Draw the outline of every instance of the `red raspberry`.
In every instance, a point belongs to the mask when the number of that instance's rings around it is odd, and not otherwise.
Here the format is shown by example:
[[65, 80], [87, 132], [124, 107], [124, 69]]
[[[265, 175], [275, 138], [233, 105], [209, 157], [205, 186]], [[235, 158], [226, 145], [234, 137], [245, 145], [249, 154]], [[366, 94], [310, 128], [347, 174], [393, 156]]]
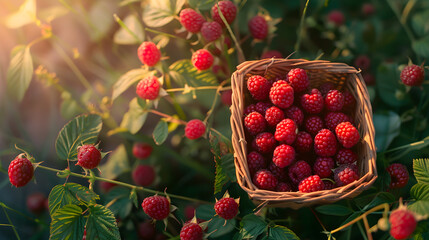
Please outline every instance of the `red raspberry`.
[[424, 70], [422, 67], [412, 64], [414, 65], [407, 66], [403, 69], [400, 75], [400, 77], [402, 81], [405, 85], [412, 86], [421, 86], [423, 82], [424, 78]]
[[325, 105], [328, 111], [339, 111], [343, 108], [344, 104], [344, 97], [340, 91], [336, 90], [330, 90], [326, 96], [325, 97]]
[[284, 113], [282, 110], [277, 107], [274, 106], [270, 108], [265, 112], [265, 119], [269, 126], [274, 127], [281, 121], [285, 118]]
[[376, 80], [375, 81], [375, 77], [370, 73], [367, 72], [362, 74], [362, 78], [363, 78], [366, 84], [366, 85], [371, 86], [369, 85], [374, 85]]
[[204, 17], [200, 14], [198, 13], [194, 10], [190, 8], [185, 8], [187, 9], [183, 9], [180, 13], [180, 18], [179, 20], [182, 25], [186, 28], [186, 30], [192, 33], [196, 33], [199, 32], [202, 27], [202, 26], [205, 21]]
[[343, 164], [334, 170], [334, 178], [337, 185], [338, 186], [343, 186], [353, 182], [359, 179], [359, 175], [357, 166], [354, 164]]
[[283, 144], [276, 147], [273, 154], [273, 163], [277, 166], [281, 168], [283, 168], [289, 166], [295, 159], [295, 152], [294, 148], [286, 144]]
[[185, 136], [190, 139], [192, 140], [197, 139], [202, 136], [205, 132], [206, 131], [206, 127], [204, 123], [200, 120], [198, 119], [194, 119], [187, 122], [185, 129]]
[[186, 220], [191, 220], [195, 215], [196, 208], [193, 206], [189, 205], [185, 207], [184, 212], [184, 213]]
[[267, 99], [268, 95], [271, 86], [268, 80], [265, 78], [261, 76], [257, 75], [252, 75], [247, 81], [247, 87], [252, 96], [255, 100], [259, 100], [261, 101]]
[[32, 178], [34, 173], [34, 169], [32, 164], [25, 156], [25, 154], [20, 154], [12, 161], [11, 162], [8, 168], [8, 172], [10, 183], [16, 187], [21, 187], [27, 184]]
[[389, 187], [393, 189], [396, 188], [401, 188], [406, 186], [408, 182], [409, 178], [409, 174], [407, 169], [404, 165], [397, 163], [393, 163], [386, 169], [389, 174], [391, 178], [391, 181]]
[[267, 22], [263, 16], [258, 16], [255, 16], [249, 20], [248, 25], [249, 30], [252, 36], [256, 39], [262, 40], [266, 38], [268, 34], [268, 26]]
[[150, 221], [146, 220], [148, 221], [141, 222], [138, 227], [138, 235], [139, 235], [141, 240], [150, 240], [154, 239], [156, 233], [154, 225]]
[[276, 189], [277, 192], [291, 192], [292, 190], [292, 186], [291, 188], [290, 184], [283, 182], [279, 182]]
[[322, 94], [316, 89], [312, 89], [310, 94], [305, 94], [301, 96], [301, 104], [304, 110], [308, 113], [312, 114], [316, 114], [320, 113], [323, 109], [324, 104], [324, 100]]
[[268, 170], [278, 179], [276, 180], [282, 181], [286, 181], [287, 179], [287, 175], [286, 168], [281, 168], [277, 166], [272, 162], [269, 165]]
[[136, 185], [144, 186], [148, 186], [152, 184], [154, 181], [156, 175], [154, 170], [152, 166], [144, 165], [139, 165], [133, 170], [132, 175], [133, 180]]
[[143, 159], [147, 158], [151, 155], [152, 151], [152, 146], [148, 144], [144, 143], [136, 142], [138, 143], [134, 143], [132, 151], [134, 156], [139, 159]]
[[190, 223], [186, 223], [182, 228], [180, 232], [180, 239], [183, 240], [202, 240], [203, 238], [203, 231], [201, 227], [196, 223], [188, 222]]
[[211, 10], [211, 13], [213, 20], [217, 22], [223, 27], [225, 26], [219, 14], [217, 5], [219, 5], [220, 10], [228, 23], [229, 24], [231, 24], [234, 20], [236, 16], [237, 8], [232, 1], [219, 1], [218, 4], [214, 4], [214, 5]]
[[325, 120], [325, 124], [328, 129], [332, 131], [335, 131], [336, 128], [339, 123], [346, 122], [350, 122], [351, 120], [351, 118], [345, 114], [341, 112], [328, 112], [330, 113], [326, 114], [324, 120]]
[[256, 111], [256, 106], [255, 104], [251, 104], [247, 106], [244, 110], [243, 115], [246, 116], [251, 113]]
[[352, 94], [348, 91], [347, 90], [343, 92], [344, 100], [344, 107], [342, 108], [349, 110], [353, 110], [354, 106], [355, 108], [356, 102], [356, 101]]
[[295, 141], [295, 145], [294, 145], [297, 152], [302, 153], [310, 153], [313, 148], [313, 140], [312, 136], [308, 133], [303, 131], [299, 132], [298, 133]]
[[322, 178], [326, 178], [331, 176], [332, 174], [332, 169], [333, 169], [335, 164], [333, 159], [330, 157], [317, 157], [313, 167], [314, 173], [318, 175]]
[[305, 130], [313, 136], [315, 136], [318, 132], [324, 128], [323, 120], [318, 116], [311, 116], [307, 118], [304, 123]]
[[200, 49], [198, 50], [192, 54], [192, 63], [196, 69], [197, 68], [199, 70], [204, 70], [209, 69], [212, 65], [214, 61], [214, 57], [212, 55], [208, 50], [204, 49]]
[[326, 96], [327, 93], [331, 90], [335, 90], [335, 88], [336, 88], [334, 83], [330, 82], [326, 82], [322, 84], [319, 88], [320, 91], [323, 97]]
[[355, 59], [354, 64], [354, 66], [363, 70], [368, 70], [370, 67], [371, 61], [368, 56], [364, 55], [360, 55]]
[[153, 100], [157, 98], [158, 97], [161, 86], [159, 82], [157, 77], [153, 76], [148, 76], [140, 81], [137, 86], [136, 91], [137, 94], [140, 98], [149, 100]]
[[155, 220], [162, 220], [166, 218], [167, 218], [170, 213], [170, 204], [169, 200], [165, 197], [155, 195], [157, 196], [153, 196], [145, 198], [142, 204], [142, 207], [145, 213]]
[[305, 193], [319, 191], [324, 190], [324, 184], [323, 182], [318, 175], [313, 175], [304, 179], [299, 183], [299, 187], [298, 188], [300, 192], [304, 192]]
[[274, 134], [272, 134], [268, 132], [264, 132], [259, 134], [255, 137], [255, 143], [256, 148], [259, 152], [264, 154], [273, 151], [277, 143], [273, 135]]
[[264, 116], [265, 116], [266, 111], [271, 107], [274, 106], [271, 103], [267, 102], [259, 102], [255, 104], [255, 108], [257, 112], [258, 112]]
[[255, 151], [251, 151], [247, 156], [247, 161], [250, 173], [252, 174], [250, 175], [254, 175], [257, 171], [266, 167], [266, 162], [263, 156], [259, 153]]
[[283, 109], [285, 109], [289, 107], [293, 104], [294, 100], [294, 91], [293, 89], [286, 81], [282, 80], [278, 80], [278, 81], [274, 83], [269, 91], [269, 96], [272, 103], [277, 106]]
[[350, 149], [344, 148], [343, 148], [339, 150], [335, 158], [336, 158], [336, 161], [337, 165], [348, 164], [354, 163], [357, 162], [358, 157], [357, 154]]
[[40, 192], [37, 192], [30, 195], [29, 195], [26, 201], [26, 204], [29, 211], [35, 214], [41, 214], [45, 209], [45, 202], [47, 199], [44, 194]]
[[258, 187], [259, 189], [270, 190], [275, 190], [277, 186], [278, 182], [277, 178], [269, 171], [267, 170], [260, 170], [254, 175], [253, 182], [257, 188]]
[[293, 120], [299, 127], [303, 122], [304, 118], [304, 114], [300, 108], [296, 106], [293, 105], [291, 106], [285, 110], [285, 117]]
[[246, 128], [251, 135], [255, 135], [264, 131], [267, 125], [265, 119], [260, 113], [256, 112], [253, 112], [251, 113], [245, 117], [244, 122], [244, 124]]
[[399, 240], [400, 239], [407, 239], [411, 236], [415, 229], [417, 225], [417, 221], [413, 213], [405, 208], [404, 206], [403, 208], [399, 208], [391, 212], [391, 213], [389, 217], [390, 229], [390, 233], [392, 237]]
[[264, 52], [261, 57], [261, 59], [280, 58], [284, 58], [283, 57], [282, 53], [276, 50], [270, 50], [265, 52]]
[[349, 122], [343, 122], [339, 124], [338, 124], [335, 130], [338, 140], [345, 148], [350, 148], [352, 147], [359, 142], [360, 138], [360, 136], [358, 130]]
[[227, 197], [229, 198], [223, 198], [216, 202], [214, 206], [215, 211], [217, 215], [218, 215], [226, 220], [228, 220], [234, 218], [238, 213], [238, 208], [239, 206], [235, 200], [236, 199], [231, 198]]
[[290, 119], [284, 119], [278, 124], [277, 124], [274, 136], [277, 141], [287, 143], [285, 144], [291, 145], [295, 140], [297, 133], [298, 130], [296, 125], [294, 121]]
[[222, 26], [217, 22], [204, 22], [201, 29], [201, 33], [206, 42], [211, 42], [216, 40], [219, 39], [222, 34]]
[[289, 177], [291, 180], [293, 184], [297, 185], [304, 179], [312, 174], [312, 171], [311, 166], [305, 161], [302, 160], [298, 161], [290, 167], [289, 166], [288, 173]]
[[335, 186], [335, 185], [332, 181], [328, 180], [323, 180], [324, 186], [324, 190], [329, 190], [334, 188]]
[[117, 185], [114, 183], [107, 182], [103, 181], [99, 181], [99, 187], [102, 192], [106, 193], [110, 191], [110, 189], [111, 189]]
[[157, 64], [161, 57], [161, 52], [153, 42], [147, 42], [147, 41], [142, 43], [139, 47], [137, 52], [139, 58], [142, 63], [142, 64], [146, 64], [147, 66], [151, 67]]
[[367, 17], [374, 14], [375, 12], [375, 7], [370, 3], [364, 3], [362, 6], [362, 11], [363, 15], [367, 16]]
[[306, 72], [304, 69], [296, 68], [290, 70], [287, 75], [289, 81], [294, 90], [294, 92], [300, 92], [304, 91], [308, 88], [310, 83]]
[[321, 129], [315, 137], [314, 142], [314, 149], [316, 154], [320, 156], [324, 156], [328, 157], [333, 156], [336, 154], [337, 150], [337, 142], [335, 136], [330, 130], [326, 129]]
[[342, 12], [337, 10], [332, 10], [328, 15], [328, 21], [333, 23], [337, 26], [340, 26], [344, 24], [345, 20], [344, 14]]
[[78, 148], [78, 156], [77, 154], [78, 161], [76, 165], [80, 165], [82, 167], [88, 169], [92, 169], [98, 166], [101, 160], [101, 155], [100, 151], [93, 145], [91, 144], [87, 144]]
[[82, 240], [86, 240], [86, 229], [85, 227], [83, 235]]
[[221, 101], [223, 104], [227, 106], [231, 106], [232, 104], [232, 90], [226, 90], [221, 93]]

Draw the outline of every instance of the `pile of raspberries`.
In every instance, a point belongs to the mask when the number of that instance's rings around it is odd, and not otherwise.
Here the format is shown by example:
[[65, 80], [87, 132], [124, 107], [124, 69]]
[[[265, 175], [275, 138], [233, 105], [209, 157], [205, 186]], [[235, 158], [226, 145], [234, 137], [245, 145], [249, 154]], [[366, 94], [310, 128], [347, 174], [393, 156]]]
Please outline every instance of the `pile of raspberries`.
[[257, 188], [266, 190], [282, 192], [289, 191], [311, 192], [330, 189], [351, 183], [360, 178], [357, 163], [356, 145], [360, 140], [360, 135], [351, 118], [350, 114], [355, 108], [356, 101], [350, 92], [336, 90], [334, 83], [326, 82], [317, 89], [311, 88], [308, 76], [305, 70], [298, 68], [290, 70], [286, 76], [275, 76], [269, 73], [265, 76], [255, 75], [246, 75], [246, 83], [249, 96], [246, 98], [248, 103], [244, 110], [243, 118], [248, 146], [247, 160], [248, 166], [253, 182]]

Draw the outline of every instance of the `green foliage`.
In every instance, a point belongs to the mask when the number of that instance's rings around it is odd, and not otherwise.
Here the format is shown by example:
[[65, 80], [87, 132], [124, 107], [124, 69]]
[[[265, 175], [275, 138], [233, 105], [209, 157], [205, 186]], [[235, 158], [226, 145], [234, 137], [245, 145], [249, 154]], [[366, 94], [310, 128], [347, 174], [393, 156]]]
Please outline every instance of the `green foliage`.
[[428, 184], [429, 184], [429, 159], [425, 158], [426, 159], [414, 159], [413, 162], [414, 175], [419, 183]]
[[259, 216], [252, 214], [251, 214], [244, 216], [240, 223], [241, 228], [237, 240], [242, 239], [251, 239], [256, 238], [267, 230], [268, 225], [264, 220], [264, 219]]
[[341, 205], [335, 204], [332, 204], [328, 205], [324, 205], [317, 207], [316, 206], [316, 211], [326, 215], [339, 216], [345, 216], [349, 215], [353, 213], [353, 210], [347, 207]]
[[217, 1], [213, 0], [202, 0], [204, 1], [196, 0], [189, 0], [188, 2], [191, 7], [195, 9], [196, 8], [197, 8], [201, 10], [207, 10], [211, 9], [214, 4]]
[[143, 8], [143, 20], [147, 26], [152, 27], [161, 27], [171, 22], [180, 11], [186, 0], [150, 0], [148, 4]]
[[378, 133], [375, 137], [375, 142], [378, 153], [386, 150], [395, 137], [399, 136], [401, 123], [400, 118], [396, 113], [392, 111], [386, 112], [378, 112], [374, 113], [373, 117], [374, 127]]
[[400, 77], [400, 72], [397, 64], [383, 64], [378, 67], [376, 77], [377, 81], [376, 82], [378, 93], [384, 103], [389, 105], [393, 107], [399, 107], [407, 105], [411, 103], [410, 95], [406, 93], [405, 85], [401, 83]]
[[299, 240], [300, 238], [292, 231], [286, 227], [277, 225], [269, 228], [269, 234], [267, 239], [272, 240]]
[[162, 120], [158, 122], [158, 123], [154, 129], [152, 136], [153, 135], [154, 142], [158, 145], [160, 145], [167, 139], [168, 135], [168, 123]]
[[108, 193], [105, 200], [106, 204], [110, 205], [108, 208], [116, 215], [123, 219], [131, 212], [133, 201], [130, 197], [131, 193], [132, 192], [128, 189], [119, 187], [115, 187], [110, 191]]
[[116, 220], [112, 212], [103, 205], [95, 204], [97, 205], [89, 205], [88, 208], [89, 216], [88, 214], [86, 229], [87, 227], [87, 239], [102, 240], [107, 239], [112, 240], [121, 239], [116, 222]]
[[7, 73], [7, 88], [8, 92], [11, 97], [20, 101], [22, 100], [30, 84], [32, 78], [33, 72], [33, 63], [31, 55], [29, 46], [19, 45], [12, 50], [11, 55], [11, 59], [9, 67]]
[[124, 145], [120, 144], [109, 156], [107, 162], [99, 167], [100, 168], [101, 176], [108, 179], [115, 179], [120, 175], [123, 173], [130, 171], [129, 161], [127, 151]]
[[113, 40], [116, 44], [127, 45], [136, 44], [140, 44], [144, 39], [144, 32], [142, 28], [142, 26], [137, 16], [133, 14], [129, 14], [123, 21], [123, 23], [115, 14], [115, 18], [117, 21], [121, 26], [121, 27], [115, 34]]
[[137, 68], [139, 69], [133, 69], [129, 71], [120, 77], [117, 82], [113, 86], [112, 101], [114, 100], [130, 87], [132, 85], [136, 82], [146, 77], [154, 74], [154, 71], [148, 71], [147, 69], [141, 68]]
[[80, 240], [83, 238], [85, 222], [85, 218], [82, 214], [82, 210], [79, 206], [72, 204], [68, 204], [63, 206], [51, 216], [52, 218], [50, 230], [50, 240], [61, 240], [65, 239], [76, 240]]
[[128, 130], [130, 133], [135, 134], [141, 129], [147, 118], [148, 112], [147, 113], [147, 108], [149, 108], [151, 104], [147, 104], [145, 101], [140, 98], [135, 97], [137, 98], [132, 99], [129, 104], [129, 111], [124, 114], [120, 127], [121, 128]]
[[[195, 68], [192, 63], [190, 59], [185, 59], [183, 60], [179, 60], [169, 66], [170, 70], [173, 71], [172, 76], [178, 83], [182, 85], [186, 85], [194, 87], [203, 86], [217, 86], [217, 80], [215, 76], [212, 71], [208, 70], [201, 71]], [[179, 73], [174, 75], [174, 72]]]
[[53, 216], [57, 210], [62, 209], [66, 205], [72, 204], [74, 205], [85, 204], [89, 203], [94, 202], [99, 199], [99, 196], [91, 190], [81, 185], [74, 183], [67, 183], [63, 185], [58, 185], [53, 188], [50, 193], [48, 199], [50, 215]]

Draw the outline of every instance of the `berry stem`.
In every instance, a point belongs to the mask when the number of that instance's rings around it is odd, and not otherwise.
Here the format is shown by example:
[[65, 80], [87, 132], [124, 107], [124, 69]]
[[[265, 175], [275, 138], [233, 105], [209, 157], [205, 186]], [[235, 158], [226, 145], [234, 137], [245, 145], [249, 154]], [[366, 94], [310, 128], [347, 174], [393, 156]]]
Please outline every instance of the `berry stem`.
[[168, 89], [165, 91], [169, 93], [172, 92], [183, 92], [187, 91], [202, 90], [215, 90], [222, 91], [229, 90], [232, 88], [230, 87], [209, 86], [193, 87], [189, 87], [189, 86], [185, 88], [176, 88]]
[[[173, 102], [173, 105], [175, 109], [178, 114], [180, 119], [185, 120], [186, 120], [186, 116], [183, 110], [177, 101], [174, 94], [170, 92], [169, 95], [171, 98]], [[164, 74], [164, 78], [167, 89], [171, 89], [172, 87], [171, 81], [170, 78], [168, 65], [167, 67], [164, 62], [163, 60], [162, 65], [162, 70]]]
[[156, 110], [151, 109], [149, 110], [148, 111], [148, 112], [158, 115], [167, 119], [164, 119], [169, 122], [174, 122], [182, 125], [186, 125], [187, 122], [180, 119], [174, 118], [174, 117], [167, 114], [165, 114]]
[[135, 42], [139, 42], [139, 43], [143, 42], [144, 39], [139, 39], [137, 35], [127, 27], [124, 23], [117, 15], [118, 14], [114, 14], [113, 16], [116, 22], [127, 32], [137, 41]]
[[307, 0], [301, 17], [300, 24], [298, 32], [298, 37], [297, 41], [295, 45], [295, 52], [299, 51], [300, 46], [301, 44], [304, 27], [304, 21], [306, 14], [308, 6], [309, 0]]

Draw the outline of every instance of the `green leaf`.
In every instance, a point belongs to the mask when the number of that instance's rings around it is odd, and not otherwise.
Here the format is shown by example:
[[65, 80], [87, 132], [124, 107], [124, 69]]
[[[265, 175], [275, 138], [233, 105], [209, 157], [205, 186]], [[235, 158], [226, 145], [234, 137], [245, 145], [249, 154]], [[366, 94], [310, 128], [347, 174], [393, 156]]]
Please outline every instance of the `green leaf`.
[[63, 185], [58, 185], [53, 188], [52, 189], [49, 195], [48, 200], [50, 215], [52, 216], [59, 209], [66, 205], [71, 204], [80, 204], [82, 201], [86, 203], [94, 202], [99, 199], [99, 196], [91, 190], [83, 186], [76, 183], [67, 183]]
[[136, 82], [146, 77], [146, 76], [153, 75], [155, 71], [149, 71], [145, 69], [141, 68], [137, 68], [139, 69], [133, 69], [129, 71], [120, 77], [118, 81], [113, 85], [112, 102], [132, 85]]
[[236, 226], [236, 219], [226, 220], [215, 215], [209, 223], [207, 232], [211, 233], [212, 232], [214, 233], [210, 234], [210, 238], [218, 238], [227, 234], [235, 230]]
[[81, 240], [83, 237], [85, 225], [85, 219], [82, 213], [82, 209], [78, 206], [71, 204], [69, 204], [64, 206], [52, 215], [52, 219], [50, 227], [50, 240], [61, 240], [65, 239], [76, 240]]
[[[356, 205], [363, 209], [361, 210], [364, 211], [381, 204], [384, 203], [392, 203], [395, 201], [395, 197], [393, 194], [386, 192], [376, 193], [375, 197], [372, 195], [365, 195], [361, 197], [355, 198], [354, 200], [356, 203]], [[369, 202], [368, 204], [366, 203]]]
[[9, 67], [7, 71], [7, 88], [8, 92], [13, 98], [18, 100], [18, 102], [22, 100], [30, 84], [32, 78], [33, 72], [33, 63], [31, 55], [29, 46], [19, 45], [12, 50], [11, 55], [11, 59]]
[[23, 26], [37, 21], [36, 14], [36, 1], [34, 0], [26, 0], [20, 7], [18, 11], [12, 14], [7, 17], [5, 23], [8, 28], [18, 28]]
[[84, 112], [84, 109], [81, 108], [76, 100], [74, 100], [69, 92], [65, 91], [61, 94], [61, 99], [62, 97], [63, 101], [61, 105], [61, 114], [64, 118], [69, 119], [75, 117], [75, 116]]
[[228, 182], [228, 178], [223, 169], [220, 163], [217, 162], [219, 161], [215, 161], [215, 167], [216, 167], [214, 187], [214, 194], [216, 194], [222, 191], [223, 186]]
[[157, 145], [161, 145], [167, 138], [168, 134], [168, 125], [165, 121], [161, 120], [162, 121], [159, 121], [155, 128], [153, 132], [153, 137], [154, 141]]
[[429, 184], [429, 158], [424, 158], [426, 159], [414, 159], [413, 162], [413, 166], [414, 174], [419, 184], [420, 183]]
[[418, 40], [412, 42], [412, 47], [415, 53], [425, 58], [429, 58], [429, 35], [427, 36], [422, 38]]
[[185, 2], [185, 0], [151, 0], [143, 9], [143, 20], [148, 27], [161, 27], [165, 25], [174, 20], [177, 14], [178, 14]]
[[[170, 70], [174, 71], [180, 74], [182, 81], [187, 81], [181, 83], [182, 85], [186, 84], [193, 87], [204, 86], [214, 86], [218, 84], [216, 77], [211, 70], [200, 71], [194, 67], [190, 59], [185, 59], [177, 61], [170, 66]], [[177, 75], [175, 79], [177, 80]]]
[[[123, 24], [129, 29], [126, 29], [122, 27], [115, 33], [114, 38], [114, 43], [119, 44], [125, 45], [132, 44], [139, 44], [143, 41], [144, 37], [144, 33], [142, 29], [142, 26], [138, 18], [134, 14], [130, 14], [123, 20]], [[129, 32], [131, 30], [132, 34]]]
[[135, 98], [130, 101], [129, 106], [129, 110], [124, 115], [121, 123], [119, 127], [127, 129], [132, 134], [136, 134], [141, 128], [145, 122], [147, 118], [148, 113], [146, 110], [148, 106], [142, 99], [138, 98]]
[[212, 7], [216, 2], [216, 0], [189, 0], [188, 2], [190, 6], [194, 9], [198, 8], [200, 10], [208, 10], [212, 8]]
[[378, 112], [374, 113], [373, 117], [374, 127], [377, 133], [375, 137], [375, 144], [377, 148], [377, 152], [381, 152], [386, 150], [395, 137], [399, 136], [401, 121], [399, 115], [392, 111], [386, 111], [388, 112], [382, 111], [384, 112]]
[[403, 145], [399, 148], [397, 148], [389, 154], [390, 161], [394, 161], [400, 159], [408, 154], [412, 151], [420, 150], [421, 149], [427, 147], [429, 144], [429, 136], [420, 141], [414, 142], [409, 144]]
[[102, 127], [102, 120], [100, 116], [95, 114], [88, 115], [81, 115], [75, 118], [66, 124], [60, 132], [57, 138], [56, 143], [56, 148], [57, 154], [60, 159], [67, 160], [73, 160], [77, 159], [77, 148], [82, 145], [87, 144], [94, 144], [100, 131]]
[[100, 166], [100, 168], [101, 176], [108, 179], [114, 179], [118, 177], [120, 175], [125, 172], [130, 171], [129, 161], [128, 159], [127, 152], [125, 146], [121, 144], [110, 154], [108, 159], [106, 163]]
[[425, 200], [420, 200], [408, 205], [408, 209], [410, 209], [412, 211], [421, 215], [429, 215], [429, 201]]
[[429, 185], [424, 183], [417, 183], [412, 187], [410, 191], [411, 197], [412, 197], [417, 200], [428, 200], [429, 202]]
[[241, 228], [240, 231], [240, 235], [242, 239], [244, 238], [248, 238], [255, 239], [265, 231], [268, 225], [267, 224], [260, 216], [257, 216], [253, 214], [249, 214], [244, 217], [240, 223]]
[[196, 213], [196, 217], [205, 220], [210, 220], [216, 213], [212, 205], [206, 204], [208, 205], [202, 205], [198, 207], [197, 208]]
[[268, 239], [273, 240], [299, 240], [300, 238], [292, 231], [286, 227], [284, 226], [274, 225], [276, 226], [271, 227], [270, 226]]
[[414, 30], [418, 36], [423, 36], [429, 33], [429, 25], [427, 21], [428, 18], [429, 20], [429, 10], [426, 10], [426, 11], [414, 14], [411, 20], [411, 24]]
[[411, 103], [411, 99], [409, 94], [406, 91], [405, 85], [401, 81], [399, 77], [400, 73], [397, 64], [381, 64], [378, 68], [376, 76], [377, 81], [376, 82], [378, 93], [377, 95], [380, 96], [384, 103], [394, 107], [399, 107], [407, 105]]
[[354, 212], [349, 208], [341, 205], [335, 204], [331, 204], [329, 205], [324, 205], [317, 207], [316, 206], [316, 211], [318, 211], [318, 212], [326, 215], [339, 216], [346, 216], [351, 214]]
[[109, 207], [110, 210], [116, 215], [123, 219], [127, 216], [128, 216], [131, 211], [132, 207], [132, 199], [129, 198], [131, 191], [126, 188], [116, 187], [109, 191], [109, 192], [106, 197], [106, 204], [112, 201], [114, 201]]
[[44, 21], [49, 23], [50, 22], [59, 17], [66, 15], [69, 11], [67, 8], [61, 5], [58, 5], [50, 7], [41, 9], [38, 13], [39, 18]]
[[88, 206], [89, 214], [86, 227], [87, 231], [87, 239], [96, 240], [102, 240], [107, 239], [111, 240], [120, 239], [120, 236], [115, 217], [111, 211], [102, 205], [97, 204]]
[[221, 165], [223, 170], [225, 171], [225, 173], [231, 181], [236, 181], [236, 175], [235, 170], [234, 157], [232, 153], [228, 154], [227, 154], [221, 157], [220, 162]]

